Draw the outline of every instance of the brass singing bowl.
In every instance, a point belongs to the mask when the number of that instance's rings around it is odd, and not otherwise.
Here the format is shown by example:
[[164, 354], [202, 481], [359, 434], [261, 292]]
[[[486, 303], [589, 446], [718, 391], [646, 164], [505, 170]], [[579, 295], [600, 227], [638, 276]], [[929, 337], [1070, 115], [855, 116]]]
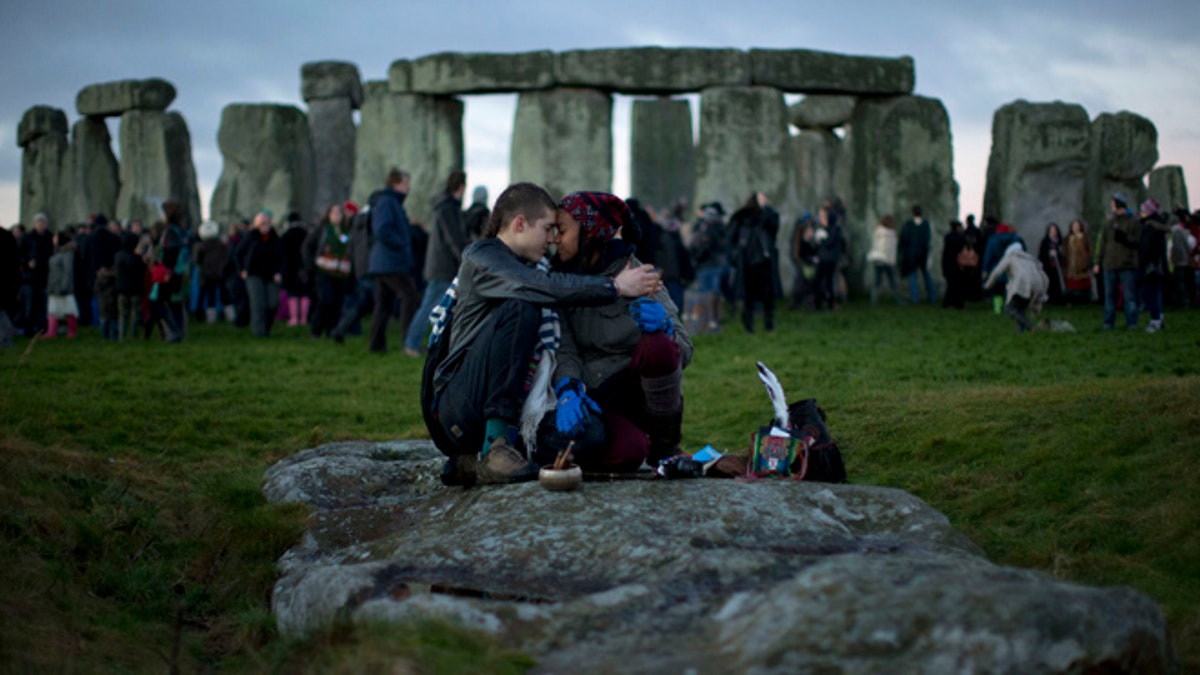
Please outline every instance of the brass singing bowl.
[[566, 469], [558, 470], [548, 467], [542, 468], [539, 473], [539, 481], [543, 488], [552, 491], [570, 491], [578, 489], [582, 482], [582, 472], [579, 466], [572, 466]]

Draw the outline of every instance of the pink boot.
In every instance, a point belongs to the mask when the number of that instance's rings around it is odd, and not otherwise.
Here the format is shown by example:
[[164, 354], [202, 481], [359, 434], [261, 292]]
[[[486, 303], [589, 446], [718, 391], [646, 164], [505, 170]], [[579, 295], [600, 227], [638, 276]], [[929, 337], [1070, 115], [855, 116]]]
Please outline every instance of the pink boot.
[[69, 315], [66, 317], [67, 329], [67, 333], [66, 337], [72, 339], [77, 337], [77, 317], [74, 315]]
[[298, 325], [299, 305], [299, 298], [290, 296], [287, 299], [287, 309], [288, 317], [287, 325], [293, 327]]
[[59, 318], [56, 316], [49, 316], [47, 319], [47, 329], [42, 339], [49, 339], [57, 337], [59, 325]]
[[300, 307], [298, 323], [300, 325], [308, 325], [309, 321], [309, 314], [311, 306], [311, 298], [307, 296], [302, 296], [300, 299]]

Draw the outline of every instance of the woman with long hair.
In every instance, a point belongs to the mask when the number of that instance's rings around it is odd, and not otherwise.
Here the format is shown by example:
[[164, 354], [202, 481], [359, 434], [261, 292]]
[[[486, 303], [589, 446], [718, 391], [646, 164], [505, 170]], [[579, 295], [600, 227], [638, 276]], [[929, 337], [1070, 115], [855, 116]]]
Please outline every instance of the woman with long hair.
[[1066, 301], [1072, 304], [1089, 304], [1093, 299], [1092, 264], [1092, 241], [1085, 221], [1077, 218], [1071, 222], [1063, 250], [1063, 258], [1065, 262], [1064, 282], [1066, 287]]

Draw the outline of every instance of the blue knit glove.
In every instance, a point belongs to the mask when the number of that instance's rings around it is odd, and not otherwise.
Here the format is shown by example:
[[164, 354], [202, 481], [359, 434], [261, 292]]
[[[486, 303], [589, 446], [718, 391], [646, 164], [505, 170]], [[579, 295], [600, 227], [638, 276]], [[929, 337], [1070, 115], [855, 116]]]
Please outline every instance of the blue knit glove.
[[574, 437], [582, 430], [583, 424], [589, 417], [589, 412], [599, 414], [601, 410], [597, 403], [585, 394], [583, 390], [583, 384], [577, 379], [565, 377], [556, 382], [555, 389], [557, 398], [555, 422], [558, 431], [568, 437]]
[[639, 298], [630, 303], [629, 308], [630, 313], [637, 323], [642, 332], [647, 333], [664, 332], [668, 335], [673, 335], [673, 324], [667, 314], [665, 307], [659, 302], [645, 298]]

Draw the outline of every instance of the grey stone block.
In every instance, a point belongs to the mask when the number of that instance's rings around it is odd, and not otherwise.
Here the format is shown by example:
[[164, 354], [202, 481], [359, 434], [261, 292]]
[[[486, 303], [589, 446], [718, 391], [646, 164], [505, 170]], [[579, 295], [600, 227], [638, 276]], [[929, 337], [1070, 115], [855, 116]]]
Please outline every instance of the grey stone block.
[[798, 49], [752, 49], [749, 53], [753, 84], [773, 87], [789, 93], [809, 93], [854, 94], [879, 96], [908, 94], [914, 90], [915, 78], [913, 58], [906, 56], [894, 58], [859, 56]]
[[120, 173], [121, 185], [116, 208], [118, 218], [139, 220], [148, 225], [160, 219], [161, 203], [172, 199], [182, 203], [184, 226], [199, 226], [201, 213], [189, 132], [185, 120], [179, 113], [156, 110], [131, 110], [122, 115], [119, 134], [121, 152]]
[[631, 195], [640, 199], [644, 204], [666, 209], [679, 197], [691, 204], [695, 180], [695, 152], [690, 103], [686, 99], [635, 100], [632, 105], [631, 124], [630, 170]]
[[559, 87], [591, 87], [624, 93], [669, 95], [675, 93], [695, 92], [711, 86], [747, 85], [750, 81], [749, 58], [745, 52], [734, 49], [714, 49], [644, 47], [640, 48], [581, 50], [566, 51], [556, 55], [555, 78]]
[[[414, 93], [451, 95], [474, 93], [516, 92], [549, 88], [554, 85], [554, 54], [548, 50], [531, 52], [502, 54], [446, 52], [419, 58], [411, 62], [411, 89]], [[393, 84], [393, 91], [400, 91], [402, 82]], [[396, 80], [403, 79], [397, 72]]]
[[176, 90], [173, 84], [159, 77], [141, 80], [130, 79], [89, 85], [78, 92], [76, 99], [76, 107], [79, 114], [90, 116], [118, 116], [129, 110], [166, 110], [176, 97]]
[[611, 191], [613, 166], [612, 151], [612, 99], [610, 95], [594, 89], [561, 88], [542, 91], [524, 92], [519, 96], [513, 130], [510, 160], [510, 182], [530, 181], [543, 186], [556, 199], [577, 190]]
[[280, 219], [289, 212], [296, 211], [306, 218], [311, 218], [313, 213], [313, 155], [311, 135], [307, 117], [304, 112], [294, 106], [273, 104], [230, 104], [223, 109], [217, 141], [224, 159], [223, 169], [212, 196], [210, 210], [211, 217], [220, 222], [249, 217], [259, 210], [269, 209]]
[[848, 122], [853, 114], [856, 98], [851, 96], [809, 95], [789, 108], [789, 120], [792, 125], [800, 129], [831, 129], [842, 126]]
[[53, 134], [65, 135], [69, 129], [66, 116], [62, 110], [48, 106], [39, 105], [29, 108], [23, 115], [18, 126], [17, 139], [19, 147], [24, 147], [32, 141], [44, 135]]
[[363, 96], [361, 79], [357, 65], [348, 62], [332, 61], [304, 63], [301, 68], [301, 94], [306, 103], [317, 99], [348, 98], [355, 109], [361, 105]]

